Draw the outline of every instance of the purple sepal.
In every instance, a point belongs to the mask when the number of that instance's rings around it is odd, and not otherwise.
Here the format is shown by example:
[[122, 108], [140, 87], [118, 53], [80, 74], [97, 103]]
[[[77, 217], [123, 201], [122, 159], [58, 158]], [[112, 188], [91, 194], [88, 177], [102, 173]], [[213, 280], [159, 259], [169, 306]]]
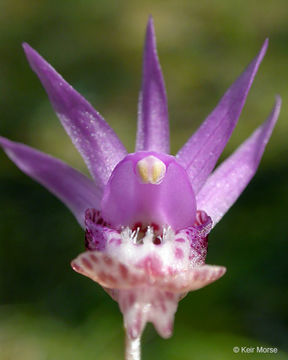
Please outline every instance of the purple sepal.
[[153, 20], [150, 16], [147, 26], [144, 52], [143, 63], [143, 68], [142, 87], [139, 98], [138, 109], [138, 125], [136, 147], [135, 151], [154, 151], [158, 152], [169, 153], [169, 133], [168, 110], [164, 81], [157, 53]]
[[208, 179], [197, 196], [197, 206], [205, 211], [212, 217], [214, 227], [238, 198], [256, 172], [263, 153], [279, 115], [281, 104], [281, 99], [277, 96], [275, 106], [267, 120], [258, 128], [255, 131], [233, 154], [216, 169]]
[[50, 65], [33, 49], [27, 44], [23, 44], [24, 51], [31, 66], [40, 79], [61, 122], [66, 131], [71, 138], [73, 143], [82, 156], [91, 174], [94, 178], [96, 183], [99, 187], [103, 187], [107, 182], [110, 175], [116, 165], [127, 153], [123, 145], [117, 136], [97, 111], [57, 73], [54, 68]]
[[91, 180], [78, 171], [59, 160], [32, 148], [20, 143], [13, 142], [3, 137], [0, 137], [0, 144], [10, 159], [26, 174], [43, 185], [64, 203], [73, 213], [82, 227], [84, 224], [84, 214], [86, 209], [90, 207], [99, 208], [102, 195], [102, 191], [99, 190]]
[[180, 150], [176, 156], [179, 161], [186, 169], [191, 181], [194, 191], [197, 194], [214, 168], [218, 159], [231, 135], [240, 115], [250, 88], [260, 64], [265, 54], [268, 44], [268, 39], [266, 39], [259, 53], [242, 74], [228, 90], [223, 97], [218, 105], [196, 132]]

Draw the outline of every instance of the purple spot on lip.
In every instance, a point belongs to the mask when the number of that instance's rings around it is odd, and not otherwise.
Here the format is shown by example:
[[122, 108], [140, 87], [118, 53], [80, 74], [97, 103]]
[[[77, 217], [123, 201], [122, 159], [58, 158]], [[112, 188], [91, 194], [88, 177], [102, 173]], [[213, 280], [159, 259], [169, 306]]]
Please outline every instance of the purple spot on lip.
[[82, 260], [82, 264], [87, 268], [90, 270], [94, 269], [93, 268], [92, 264], [90, 262], [87, 258], [83, 257]]
[[126, 266], [122, 264], [119, 264], [119, 269], [120, 273], [123, 278], [123, 279], [127, 279], [127, 278], [129, 274], [128, 270]]
[[181, 243], [185, 242], [185, 239], [181, 238], [177, 238], [174, 240]]

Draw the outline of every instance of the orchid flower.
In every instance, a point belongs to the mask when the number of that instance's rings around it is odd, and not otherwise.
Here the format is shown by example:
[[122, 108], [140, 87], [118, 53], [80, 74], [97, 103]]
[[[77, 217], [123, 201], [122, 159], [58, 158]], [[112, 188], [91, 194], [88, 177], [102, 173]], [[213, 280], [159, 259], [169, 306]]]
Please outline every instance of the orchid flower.
[[152, 322], [160, 335], [165, 338], [171, 336], [174, 316], [180, 299], [190, 291], [199, 289], [220, 278], [226, 271], [225, 267], [205, 264], [209, 233], [237, 199], [255, 173], [280, 111], [281, 101], [279, 96], [269, 117], [233, 154], [214, 170], [217, 161], [234, 129], [259, 66], [265, 54], [268, 44], [267, 39], [257, 56], [225, 94], [215, 109], [175, 156], [169, 155], [169, 131], [167, 101], [163, 78], [157, 54], [153, 22], [150, 17], [147, 27], [144, 53], [142, 86], [139, 99], [138, 126], [135, 152], [129, 154], [117, 136], [98, 112], [59, 75], [38, 53], [27, 44], [23, 45], [28, 61], [42, 83], [63, 126], [86, 163], [93, 180], [59, 160], [25, 145], [0, 137], [0, 144], [11, 160], [25, 173], [43, 185], [61, 200], [72, 212], [85, 231], [85, 251], [72, 261], [73, 269], [99, 283], [118, 304], [123, 315], [127, 341], [126, 359], [140, 359], [140, 337], [147, 322]]

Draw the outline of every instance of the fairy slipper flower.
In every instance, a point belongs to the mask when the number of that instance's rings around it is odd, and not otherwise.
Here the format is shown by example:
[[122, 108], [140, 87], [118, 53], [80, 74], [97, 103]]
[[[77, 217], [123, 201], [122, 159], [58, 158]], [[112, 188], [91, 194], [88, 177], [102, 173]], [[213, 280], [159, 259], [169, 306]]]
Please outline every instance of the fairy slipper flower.
[[135, 153], [128, 154], [120, 140], [98, 112], [61, 77], [30, 45], [24, 44], [25, 53], [32, 68], [39, 77], [64, 128], [83, 158], [92, 176], [92, 180], [59, 160], [29, 147], [1, 137], [0, 144], [13, 162], [24, 172], [42, 184], [67, 205], [85, 231], [86, 250], [71, 262], [73, 269], [98, 283], [117, 301], [124, 316], [124, 322], [127, 333], [127, 359], [139, 359], [139, 340], [146, 323], [152, 322], [160, 335], [166, 337], [171, 336], [174, 316], [179, 301], [187, 292], [201, 288], [218, 279], [225, 273], [225, 267], [205, 264], [209, 232], [234, 203], [255, 173], [280, 111], [281, 100], [277, 96], [275, 106], [267, 119], [230, 157], [214, 170], [215, 165], [237, 122], [256, 73], [267, 49], [267, 39], [257, 56], [225, 94], [217, 106], [200, 127], [175, 156], [169, 155], [169, 131], [166, 92], [156, 49], [153, 21], [150, 17], [147, 27], [144, 56], [142, 88], [140, 92], [138, 126]]

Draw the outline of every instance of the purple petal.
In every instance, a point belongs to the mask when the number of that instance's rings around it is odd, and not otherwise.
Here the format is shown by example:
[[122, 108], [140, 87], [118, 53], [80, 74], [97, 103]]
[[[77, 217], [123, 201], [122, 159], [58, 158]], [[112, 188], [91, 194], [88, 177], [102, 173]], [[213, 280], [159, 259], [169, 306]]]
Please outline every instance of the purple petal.
[[267, 143], [269, 139], [279, 114], [281, 105], [281, 99], [277, 96], [275, 107], [266, 121], [225, 161], [220, 165], [208, 179], [197, 196], [197, 208], [206, 211], [212, 219], [214, 226], [222, 217], [234, 203], [254, 175], [256, 171]]
[[169, 153], [169, 133], [168, 112], [166, 94], [164, 82], [157, 54], [155, 35], [152, 16], [150, 17], [147, 25], [145, 45], [143, 64], [143, 72], [142, 87], [139, 100], [138, 109], [138, 126], [136, 146], [136, 151], [146, 150], [167, 153]]
[[196, 195], [201, 188], [216, 164], [218, 159], [231, 135], [240, 115], [250, 88], [259, 66], [265, 54], [268, 44], [268, 39], [266, 39], [258, 55], [250, 64], [242, 74], [228, 90], [218, 105], [196, 132], [180, 150], [177, 155], [178, 160], [186, 169], [191, 181], [194, 190]]
[[105, 185], [113, 169], [116, 165], [126, 154], [126, 150], [114, 132], [105, 121], [98, 112], [96, 112], [90, 104], [63, 79], [38, 53], [27, 44], [22, 44], [28, 60], [32, 68], [38, 76], [42, 83], [57, 114], [66, 131], [71, 138], [73, 143], [82, 156], [90, 172], [98, 184]]
[[49, 190], [56, 196], [70, 209], [77, 219], [80, 225], [84, 227], [84, 220], [85, 210], [90, 207], [94, 207], [99, 208], [101, 197], [101, 192], [96, 187], [94, 183], [80, 172], [72, 168], [63, 162], [48, 155], [22, 144], [14, 142], [0, 136], [0, 144], [10, 159], [25, 173], [40, 183]]
[[[156, 224], [159, 227], [166, 226], [171, 226], [173, 230], [178, 230], [193, 225], [196, 217], [195, 196], [188, 177], [183, 167], [176, 162], [174, 157], [168, 155], [151, 152], [139, 152], [134, 154], [130, 154], [121, 162], [115, 168], [108, 183], [105, 188], [101, 208], [103, 219], [114, 227], [127, 226], [132, 227], [139, 222], [144, 226]], [[152, 175], [157, 175], [154, 180]]]

